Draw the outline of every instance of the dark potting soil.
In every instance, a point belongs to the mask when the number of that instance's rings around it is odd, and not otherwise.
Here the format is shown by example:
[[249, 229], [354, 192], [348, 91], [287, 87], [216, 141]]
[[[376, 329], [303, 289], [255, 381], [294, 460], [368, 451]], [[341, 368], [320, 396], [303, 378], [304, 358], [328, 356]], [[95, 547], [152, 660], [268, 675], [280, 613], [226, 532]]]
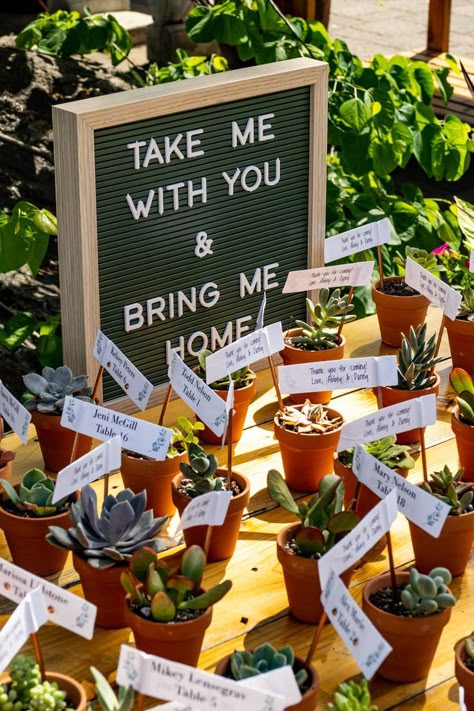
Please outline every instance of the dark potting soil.
[[[185, 610], [177, 610], [175, 619], [165, 624], [173, 624], [177, 622], [187, 622], [197, 618], [205, 613], [205, 609], [189, 609]], [[131, 610], [138, 616], [148, 621], [154, 621], [151, 615], [151, 610], [150, 606], [142, 606], [136, 601], [132, 600], [130, 604]]]
[[[179, 493], [185, 496], [190, 496], [191, 498], [195, 498], [197, 494], [191, 494], [189, 488], [193, 488], [193, 483], [191, 479], [184, 478], [181, 482], [178, 488]], [[235, 480], [231, 480], [231, 488], [232, 496], [235, 497], [241, 494], [243, 490]], [[217, 477], [222, 480], [223, 484], [223, 490], [228, 491], [228, 481], [226, 477]]]
[[[25, 510], [23, 511], [18, 509], [10, 499], [6, 499], [0, 502], [0, 506], [9, 513], [18, 517], [38, 519], [36, 518], [46, 518], [36, 516], [33, 511]], [[58, 510], [53, 514], [47, 517], [59, 515], [66, 512], [70, 506], [69, 501], [65, 506]]]
[[419, 295], [419, 292], [410, 286], [407, 285], [404, 280], [400, 278], [401, 279], [390, 281], [384, 281], [384, 289], [376, 289], [379, 291], [387, 295], [400, 296], [415, 296]]
[[377, 591], [370, 596], [370, 602], [379, 609], [385, 612], [395, 615], [405, 617], [411, 617], [413, 616], [410, 611], [405, 608], [400, 600], [401, 593], [405, 586], [403, 585], [398, 585], [396, 589], [398, 594], [398, 601], [394, 602], [392, 595], [392, 588], [388, 587]]
[[474, 673], [474, 659], [468, 655], [464, 654], [462, 657], [462, 661], [466, 668], [470, 670], [470, 671]]
[[337, 344], [333, 344], [335, 345], [330, 348], [324, 347], [317, 348], [314, 344], [306, 343], [293, 343], [291, 337], [284, 339], [284, 344], [300, 350], [309, 352], [324, 351], [329, 351], [333, 349], [331, 348], [336, 348], [340, 343], [341, 339], [339, 339]]

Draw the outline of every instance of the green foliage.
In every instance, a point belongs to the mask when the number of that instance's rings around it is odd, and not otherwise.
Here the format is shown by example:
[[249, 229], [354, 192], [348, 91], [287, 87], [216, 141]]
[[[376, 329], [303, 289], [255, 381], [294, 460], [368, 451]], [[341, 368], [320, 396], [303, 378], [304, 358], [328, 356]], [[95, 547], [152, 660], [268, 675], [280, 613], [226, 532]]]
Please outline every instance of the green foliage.
[[406, 265], [406, 259], [410, 258], [422, 267], [438, 277], [440, 276], [440, 270], [436, 255], [434, 252], [428, 252], [424, 249], [420, 249], [416, 247], [407, 246], [405, 250], [405, 259], [398, 251], [393, 261], [394, 263], [401, 267], [401, 273], [404, 274]]
[[366, 678], [360, 681], [350, 680], [339, 685], [333, 696], [333, 701], [328, 704], [327, 711], [377, 711], [378, 707], [371, 703], [371, 697]]
[[17, 270], [26, 264], [34, 277], [35, 276], [46, 253], [50, 235], [57, 235], [57, 224], [55, 216], [46, 209], [41, 209], [28, 202], [20, 201], [14, 206], [10, 216], [4, 211], [0, 213], [0, 273]]
[[427, 324], [419, 325], [414, 330], [411, 325], [408, 338], [402, 333], [402, 343], [397, 356], [398, 364], [397, 368], [398, 382], [397, 388], [404, 390], [419, 390], [429, 388], [434, 384], [435, 378], [431, 373], [437, 363], [441, 361], [442, 357], [434, 357], [436, 346], [436, 333], [426, 340]]
[[297, 320], [296, 325], [303, 330], [301, 335], [286, 338], [288, 344], [307, 350], [324, 350], [336, 347], [339, 343], [339, 338], [337, 334], [337, 330], [341, 324], [349, 323], [357, 317], [349, 313], [354, 307], [349, 301], [349, 295], [342, 296], [339, 288], [335, 289], [331, 294], [328, 288], [322, 288], [319, 293], [319, 302], [314, 304], [310, 299], [306, 299], [306, 305], [311, 318], [310, 323]]
[[207, 455], [202, 447], [196, 443], [191, 443], [188, 448], [189, 456], [189, 463], [180, 463], [180, 469], [184, 478], [180, 484], [185, 490], [187, 495], [193, 498], [200, 495], [214, 491], [220, 491], [225, 489], [225, 478], [216, 475], [218, 464], [216, 457], [212, 454]]
[[467, 656], [472, 659], [474, 660], [474, 639], [468, 637], [465, 641], [464, 650]]
[[67, 57], [78, 54], [82, 55], [102, 51], [109, 53], [114, 67], [127, 57], [131, 48], [131, 36], [117, 21], [112, 15], [103, 16], [87, 13], [82, 19], [78, 12], [74, 11], [70, 12], [60, 10], [52, 14], [42, 13], [19, 33], [16, 42], [17, 46], [26, 49], [36, 50], [42, 53], [59, 57]]
[[[251, 383], [255, 377], [255, 376], [248, 366], [245, 366], [230, 374], [230, 376], [234, 383], [234, 388], [239, 389], [245, 387]], [[199, 377], [205, 380], [206, 366], [206, 358], [213, 353], [209, 350], [202, 350], [198, 355], [199, 368], [198, 373]], [[228, 390], [230, 382], [229, 377], [226, 376], [208, 385], [215, 390]]]
[[456, 393], [456, 398], [460, 413], [461, 420], [470, 425], [474, 425], [474, 374], [471, 376], [468, 372], [461, 368], [454, 368], [450, 374], [450, 383]]
[[[370, 454], [386, 466], [392, 469], [400, 468], [408, 470], [414, 468], [415, 462], [404, 445], [396, 445], [396, 435], [389, 435], [381, 439], [366, 443], [360, 445]], [[350, 448], [339, 453], [339, 458], [343, 464], [349, 468], [352, 468], [354, 448]]]
[[450, 571], [446, 568], [438, 567], [431, 570], [428, 575], [421, 574], [414, 568], [410, 568], [410, 579], [408, 584], [404, 588], [401, 593], [401, 601], [406, 610], [410, 611], [411, 617], [431, 615], [448, 607], [454, 606], [456, 599], [449, 591], [448, 586], [452, 579]]
[[43, 681], [40, 673], [39, 666], [33, 659], [22, 655], [17, 655], [11, 665], [10, 674], [12, 680], [10, 684], [0, 685], [0, 711], [74, 711], [66, 704], [66, 692], [59, 689], [56, 682]]
[[191, 444], [198, 444], [198, 436], [194, 433], [204, 430], [204, 424], [201, 422], [197, 422], [193, 423], [184, 416], [177, 417], [177, 426], [172, 426], [173, 434], [167, 454], [167, 458], [171, 458], [186, 450]]
[[0, 484], [20, 515], [27, 511], [36, 517], [53, 516], [61, 510], [66, 502], [67, 497], [59, 500], [53, 505], [52, 500], [54, 493], [55, 481], [49, 477], [43, 472], [37, 469], [31, 469], [24, 476], [18, 487], [18, 491], [6, 480], [0, 478]]
[[463, 468], [459, 469], [454, 475], [446, 464], [442, 470], [434, 472], [430, 476], [429, 481], [421, 483], [421, 488], [450, 506], [451, 506], [450, 515], [459, 515], [469, 512], [473, 510], [474, 488], [474, 482], [463, 482], [462, 477], [464, 472]]
[[[100, 707], [104, 711], [132, 711], [134, 700], [134, 692], [131, 686], [127, 688], [123, 687], [119, 687], [118, 698], [107, 680], [97, 668], [91, 667], [90, 669], [95, 681], [97, 697]], [[89, 706], [88, 711], [93, 711], [94, 706]]]
[[209, 58], [205, 56], [189, 56], [187, 52], [183, 49], [177, 48], [176, 53], [179, 60], [175, 63], [169, 62], [167, 65], [160, 68], [155, 62], [148, 67], [145, 80], [138, 79], [139, 83], [149, 86], [181, 80], [223, 72], [229, 69], [228, 63], [226, 59], [220, 55], [214, 54]]
[[263, 643], [252, 652], [246, 650], [233, 652], [230, 658], [230, 670], [232, 678], [237, 681], [262, 674], [282, 667], [288, 665], [292, 667], [296, 681], [301, 692], [304, 693], [308, 680], [308, 673], [305, 668], [295, 670], [295, 655], [292, 647], [289, 645], [278, 650], [269, 643]]

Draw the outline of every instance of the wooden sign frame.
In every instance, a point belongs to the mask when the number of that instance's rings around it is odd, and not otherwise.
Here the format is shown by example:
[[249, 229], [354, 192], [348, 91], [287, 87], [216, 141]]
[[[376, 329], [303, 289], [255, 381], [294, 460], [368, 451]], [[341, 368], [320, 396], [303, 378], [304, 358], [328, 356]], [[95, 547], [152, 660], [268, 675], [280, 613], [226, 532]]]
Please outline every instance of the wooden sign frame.
[[[87, 372], [92, 383], [99, 367], [92, 353], [97, 331], [100, 326], [99, 283], [94, 142], [94, 134], [96, 130], [186, 111], [303, 87], [310, 88], [310, 118], [308, 196], [308, 268], [324, 265], [327, 127], [327, 92], [328, 64], [305, 58], [291, 60], [146, 88], [78, 101], [53, 107], [58, 234], [64, 362], [76, 373]], [[135, 411], [135, 405], [124, 396], [106, 404], [111, 408], [129, 412]], [[154, 388], [149, 406], [162, 402], [165, 385]]]

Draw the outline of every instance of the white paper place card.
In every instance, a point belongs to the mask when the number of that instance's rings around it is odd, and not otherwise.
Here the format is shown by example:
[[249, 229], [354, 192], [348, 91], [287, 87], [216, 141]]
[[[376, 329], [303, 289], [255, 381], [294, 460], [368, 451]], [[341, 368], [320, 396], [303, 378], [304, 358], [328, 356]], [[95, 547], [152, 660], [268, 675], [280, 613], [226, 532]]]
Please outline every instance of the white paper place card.
[[365, 677], [370, 680], [392, 649], [362, 610], [353, 599], [345, 585], [335, 572], [331, 570], [321, 596], [321, 601], [330, 621], [346, 645]]
[[121, 645], [117, 675], [117, 683], [126, 687], [132, 686], [135, 690], [145, 695], [170, 701], [177, 701], [183, 704], [192, 706], [193, 711], [242, 711], [243, 707], [247, 711], [282, 711], [287, 705], [286, 699], [282, 696], [265, 691], [247, 688], [232, 680], [179, 663], [141, 652], [125, 645]]
[[[232, 497], [232, 492], [226, 491], [215, 491], [192, 498], [183, 511], [178, 525], [176, 531], [199, 525], [214, 526], [222, 526]], [[175, 533], [171, 535], [174, 537]]]
[[366, 261], [347, 264], [303, 270], [289, 272], [283, 289], [283, 293], [291, 293], [303, 291], [308, 291], [325, 287], [330, 288], [336, 287], [357, 286], [364, 286], [370, 283], [374, 266], [374, 261]]
[[255, 330], [260, 330], [264, 328], [264, 320], [267, 297], [266, 292], [264, 292], [262, 300], [257, 317], [256, 321]]
[[66, 396], [61, 421], [62, 426], [103, 441], [120, 436], [122, 447], [149, 457], [156, 460], [165, 460], [173, 433], [172, 429], [164, 427], [118, 412], [68, 396]]
[[42, 625], [46, 622], [48, 617], [44, 598], [40, 588], [37, 587], [26, 595], [0, 631], [0, 673], [4, 671], [10, 662], [24, 644], [32, 633], [36, 633]]
[[456, 318], [462, 298], [461, 293], [457, 291], [432, 274], [412, 259], [407, 257], [406, 263], [405, 282], [413, 288], [420, 292], [434, 304], [442, 309], [445, 315], [452, 320]]
[[398, 381], [396, 356], [381, 356], [375, 357], [357, 358], [278, 366], [278, 372], [279, 382], [281, 391], [285, 393], [295, 393], [352, 388], [364, 388], [385, 385], [395, 385]]
[[0, 414], [4, 419], [11, 426], [13, 430], [20, 438], [25, 445], [28, 440], [28, 430], [31, 419], [31, 414], [10, 392], [0, 381]]
[[270, 356], [284, 348], [284, 343], [281, 322], [278, 322], [248, 334], [234, 342], [209, 355], [206, 360], [206, 383], [212, 383], [262, 358]]
[[474, 247], [470, 252], [469, 266], [469, 270], [470, 272], [474, 272]]
[[465, 691], [463, 687], [459, 685], [459, 707], [460, 711], [467, 711], [467, 708], [465, 702]]
[[436, 397], [433, 393], [401, 403], [397, 405], [385, 407], [372, 414], [358, 419], [343, 425], [336, 451], [344, 451], [357, 443], [374, 441], [390, 434], [395, 434], [416, 428], [434, 424], [436, 420]]
[[93, 355], [112, 377], [122, 388], [130, 399], [136, 404], [139, 409], [144, 410], [146, 407], [153, 388], [152, 383], [138, 370], [118, 347], [103, 333], [99, 329], [96, 339], [93, 352]]
[[362, 225], [333, 236], [325, 239], [324, 244], [324, 259], [325, 263], [329, 263], [338, 259], [387, 243], [390, 238], [390, 222], [387, 217], [381, 220]]
[[49, 620], [87, 639], [92, 639], [97, 609], [96, 606], [56, 585], [17, 566], [0, 558], [0, 594], [12, 601], [18, 603], [32, 590], [37, 587], [41, 588], [46, 603]]
[[353, 471], [357, 478], [378, 496], [382, 498], [386, 496], [396, 488], [397, 492], [397, 509], [411, 521], [435, 538], [439, 537], [442, 528], [452, 507], [411, 483], [367, 452], [360, 445], [356, 445], [353, 461]]
[[120, 469], [121, 461], [121, 437], [116, 437], [105, 442], [81, 457], [60, 471], [57, 476], [52, 502], [53, 504], [104, 475], [116, 470]]
[[335, 545], [319, 559], [318, 564], [319, 574], [322, 588], [325, 584], [332, 569], [339, 575], [356, 564], [389, 529], [397, 517], [397, 497], [395, 489], [387, 497], [383, 499], [348, 533]]
[[177, 353], [173, 350], [170, 360], [168, 371], [168, 377], [173, 388], [178, 395], [219, 438], [223, 434], [227, 419], [225, 402], [195, 373], [186, 365]]

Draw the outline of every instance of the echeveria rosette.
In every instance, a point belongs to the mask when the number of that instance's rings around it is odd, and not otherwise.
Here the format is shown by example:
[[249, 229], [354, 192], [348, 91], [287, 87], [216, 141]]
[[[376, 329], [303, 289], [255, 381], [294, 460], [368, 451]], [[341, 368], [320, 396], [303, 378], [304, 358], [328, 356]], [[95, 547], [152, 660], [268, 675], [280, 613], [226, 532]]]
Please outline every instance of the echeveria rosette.
[[87, 387], [88, 375], [73, 376], [72, 372], [68, 366], [61, 366], [56, 369], [49, 367], [44, 368], [41, 375], [33, 373], [23, 376], [23, 380], [28, 392], [26, 396], [25, 406], [30, 411], [36, 411], [46, 413], [60, 413], [64, 404], [65, 397], [69, 395], [85, 401], [91, 403], [92, 388]]

